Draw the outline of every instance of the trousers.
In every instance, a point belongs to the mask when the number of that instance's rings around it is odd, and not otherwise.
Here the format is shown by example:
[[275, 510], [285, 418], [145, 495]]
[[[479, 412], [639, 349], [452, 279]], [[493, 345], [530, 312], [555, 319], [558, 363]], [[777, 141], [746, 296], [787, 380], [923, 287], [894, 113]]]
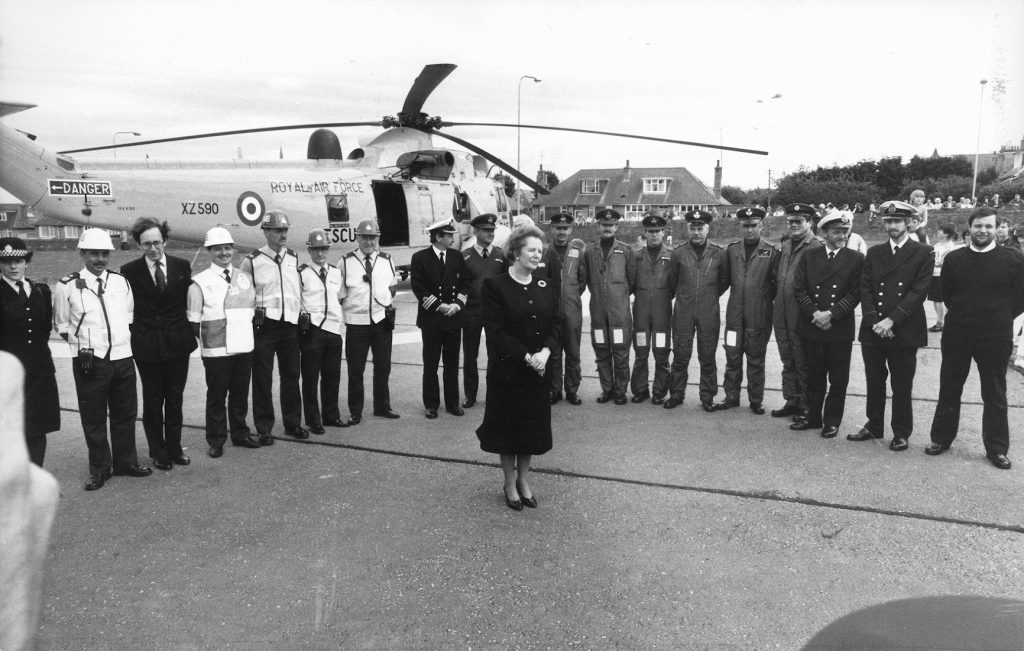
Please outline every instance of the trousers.
[[884, 425], [886, 394], [886, 381], [888, 377], [892, 390], [892, 406], [891, 429], [895, 437], [909, 438], [913, 430], [913, 413], [911, 392], [917, 364], [917, 349], [910, 347], [891, 347], [862, 345], [861, 350], [865, 368], [866, 386], [866, 407], [867, 427], [873, 434], [880, 435], [884, 432]]
[[178, 358], [161, 361], [135, 361], [142, 386], [143, 418], [143, 425], [149, 448], [149, 456], [157, 461], [166, 461], [183, 453], [181, 445], [183, 393], [187, 380], [190, 357], [186, 355]]
[[[83, 372], [78, 359], [73, 360], [73, 372], [78, 398], [80, 415], [88, 451], [90, 475], [105, 475], [114, 470], [123, 470], [138, 465], [135, 439], [137, 411], [136, 371], [132, 358], [111, 361], [94, 357], [91, 371]], [[108, 409], [110, 439], [108, 444], [107, 433]]]
[[324, 421], [340, 420], [339, 400], [340, 384], [340, 371], [343, 343], [341, 336], [312, 325], [308, 333], [300, 337], [302, 402], [305, 421], [308, 427], [322, 427]]
[[297, 326], [285, 321], [265, 319], [262, 327], [255, 332], [255, 345], [253, 353], [252, 378], [253, 416], [257, 432], [263, 434], [270, 433], [275, 423], [275, 415], [273, 403], [273, 378], [274, 358], [276, 354], [280, 380], [280, 403], [285, 430], [290, 433], [301, 426], [301, 399], [299, 386], [300, 368], [300, 357]]
[[743, 377], [743, 358], [746, 357], [747, 380], [747, 396], [750, 404], [760, 404], [763, 400], [765, 384], [765, 361], [770, 330], [762, 329], [743, 329], [737, 332], [736, 346], [725, 345], [726, 365], [723, 382], [726, 399], [732, 401], [738, 401]]
[[252, 367], [252, 352], [221, 357], [202, 357], [203, 361], [207, 386], [206, 407], [206, 439], [209, 446], [221, 446], [226, 443], [229, 433], [232, 441], [239, 441], [252, 434], [246, 423], [249, 406], [249, 389]]
[[348, 378], [348, 405], [351, 416], [362, 416], [364, 404], [364, 375], [368, 354], [372, 352], [374, 369], [372, 380], [374, 412], [385, 412], [391, 409], [389, 386], [391, 366], [393, 330], [382, 323], [368, 325], [347, 325], [345, 346]]
[[821, 342], [804, 338], [802, 344], [807, 363], [806, 395], [807, 409], [807, 422], [814, 426], [840, 426], [844, 414], [846, 394], [849, 380], [852, 341], [837, 341]]
[[446, 409], [454, 409], [459, 407], [459, 358], [461, 334], [461, 327], [445, 330], [427, 328], [421, 330], [423, 347], [422, 356], [424, 366], [422, 379], [423, 385], [422, 394], [423, 404], [426, 409], [438, 409], [440, 402], [440, 388], [437, 375], [439, 363], [443, 364], [442, 376], [444, 387], [444, 400]]

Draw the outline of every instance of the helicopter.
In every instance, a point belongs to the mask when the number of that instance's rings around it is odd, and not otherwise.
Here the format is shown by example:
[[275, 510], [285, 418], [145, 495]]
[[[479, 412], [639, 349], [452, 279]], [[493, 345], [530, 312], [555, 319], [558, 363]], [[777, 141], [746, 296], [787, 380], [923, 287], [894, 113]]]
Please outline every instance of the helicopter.
[[[268, 210], [283, 210], [290, 218], [293, 230], [303, 234], [315, 228], [324, 229], [333, 244], [353, 243], [355, 225], [368, 218], [378, 222], [381, 250], [390, 253], [398, 267], [406, 270], [413, 252], [430, 244], [426, 226], [449, 217], [459, 225], [459, 241], [469, 238], [471, 218], [483, 213], [495, 213], [500, 224], [509, 225], [510, 208], [503, 178], [489, 175], [494, 166], [541, 195], [549, 190], [493, 154], [440, 129], [463, 126], [519, 128], [576, 132], [656, 141], [765, 155], [765, 151], [631, 134], [539, 125], [448, 121], [422, 112], [425, 101], [457, 65], [452, 64], [427, 64], [414, 81], [398, 114], [370, 121], [286, 125], [197, 134], [53, 152], [36, 142], [36, 136], [0, 123], [0, 185], [37, 213], [74, 224], [125, 231], [140, 216], [165, 218], [176, 240], [201, 245], [209, 227], [229, 226], [237, 246], [256, 249], [265, 243], [259, 224]], [[293, 129], [312, 129], [305, 159], [260, 161], [243, 160], [211, 161], [145, 160], [87, 160], [72, 155], [95, 151]], [[338, 136], [330, 129], [370, 126], [386, 130], [343, 157]], [[0, 117], [35, 107], [32, 103], [0, 103]], [[447, 139], [466, 150], [438, 147], [433, 138]]]

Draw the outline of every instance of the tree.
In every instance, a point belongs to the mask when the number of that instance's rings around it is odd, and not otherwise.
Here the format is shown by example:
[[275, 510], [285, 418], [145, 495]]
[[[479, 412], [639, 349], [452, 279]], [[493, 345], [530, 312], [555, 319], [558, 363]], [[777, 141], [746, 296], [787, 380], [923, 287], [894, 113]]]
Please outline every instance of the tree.
[[740, 188], [735, 186], [722, 186], [721, 191], [721, 197], [733, 204], [744, 204], [748, 203], [748, 197], [746, 192]]
[[544, 171], [546, 178], [546, 184], [549, 189], [554, 188], [560, 182], [559, 178], [555, 172], [547, 170]]

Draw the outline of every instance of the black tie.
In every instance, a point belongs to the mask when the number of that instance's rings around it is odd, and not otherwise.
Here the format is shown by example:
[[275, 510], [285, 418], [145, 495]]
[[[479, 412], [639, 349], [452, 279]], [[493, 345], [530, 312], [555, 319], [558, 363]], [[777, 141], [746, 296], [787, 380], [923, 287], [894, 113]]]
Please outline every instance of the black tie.
[[27, 294], [24, 288], [24, 285], [22, 281], [15, 281], [18, 288], [18, 293], [20, 298], [27, 299]]
[[445, 264], [445, 255], [443, 251], [439, 253], [440, 262], [442, 266], [442, 268]]
[[280, 254], [276, 254], [274, 258], [275, 264], [280, 264]]
[[156, 285], [159, 293], [163, 293], [166, 288], [166, 279], [164, 273], [162, 269], [162, 263], [158, 260], [155, 264], [155, 275]]
[[230, 284], [231, 280], [231, 277], [229, 269], [225, 268], [223, 272], [225, 280]]
[[368, 279], [372, 277], [372, 265], [369, 256], [364, 257], [364, 265]]
[[324, 282], [326, 281], [327, 273], [326, 267], [322, 267], [319, 274], [321, 281]]
[[831, 250], [828, 254], [828, 262], [832, 262], [836, 254], [836, 252]]
[[897, 255], [899, 248], [899, 246], [894, 246], [892, 249], [892, 255], [895, 256]]
[[482, 248], [482, 257], [483, 259], [487, 259], [488, 255], [488, 250], [486, 246]]
[[103, 282], [101, 278], [97, 278], [97, 284], [98, 288], [97, 293], [98, 296], [102, 297], [104, 293], [103, 286]]

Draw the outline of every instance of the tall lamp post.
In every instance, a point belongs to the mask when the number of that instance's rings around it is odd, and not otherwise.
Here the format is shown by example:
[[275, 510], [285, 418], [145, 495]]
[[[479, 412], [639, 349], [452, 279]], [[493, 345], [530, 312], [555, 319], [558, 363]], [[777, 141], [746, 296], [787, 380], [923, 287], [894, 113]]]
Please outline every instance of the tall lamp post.
[[[113, 135], [112, 145], [117, 145], [116, 140], [118, 135], [131, 135], [137, 137], [143, 135], [139, 132], [133, 131], [117, 131]], [[117, 149], [113, 149], [114, 158], [116, 158]]]
[[[517, 162], [516, 169], [519, 170], [521, 166], [520, 159], [521, 137], [521, 92], [522, 80], [529, 79], [536, 83], [540, 83], [541, 79], [527, 75], [522, 75], [518, 81], [517, 96]], [[516, 186], [516, 197], [517, 211], [521, 213], [521, 204], [520, 183], [517, 177]]]
[[978, 171], [980, 147], [980, 142], [982, 118], [982, 109], [984, 94], [984, 90], [987, 83], [986, 79], [980, 79], [981, 90], [979, 104], [979, 112], [978, 129], [976, 145], [976, 152], [974, 161], [971, 197], [972, 204], [976, 204], [976, 192]]

